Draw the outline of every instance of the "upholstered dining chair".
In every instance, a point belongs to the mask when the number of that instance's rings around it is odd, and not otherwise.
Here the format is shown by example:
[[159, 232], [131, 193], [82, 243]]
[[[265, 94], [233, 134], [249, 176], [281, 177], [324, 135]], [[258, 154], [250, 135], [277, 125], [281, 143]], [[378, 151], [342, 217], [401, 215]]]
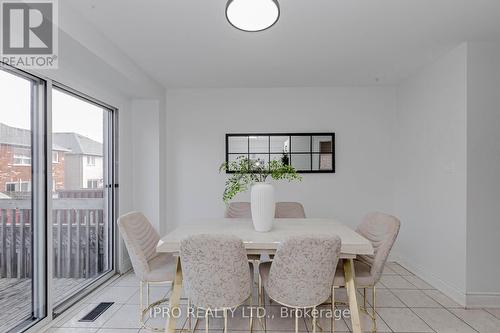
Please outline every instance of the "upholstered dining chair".
[[[242, 218], [252, 218], [251, 213], [251, 202], [231, 202], [226, 208], [225, 214], [225, 218], [235, 218], [233, 219]], [[261, 256], [260, 254], [248, 254], [248, 260], [256, 265], [254, 266], [258, 266]]]
[[[367, 255], [359, 256], [354, 262], [355, 278], [356, 286], [363, 289], [363, 294], [364, 304], [363, 311], [369, 315], [372, 321], [372, 332], [377, 332], [376, 313], [376, 285], [380, 279], [386, 262], [399, 232], [400, 226], [400, 222], [398, 218], [384, 213], [375, 212], [365, 216], [362, 222], [356, 230], [360, 234], [371, 241], [374, 251], [374, 255], [369, 256]], [[345, 280], [344, 276], [343, 265], [339, 265], [336, 272], [334, 282], [334, 288], [341, 287], [345, 287]], [[371, 314], [367, 308], [366, 289], [372, 289], [372, 309]]]
[[[275, 206], [275, 218], [305, 218], [305, 212], [304, 208], [302, 204], [297, 202], [277, 202]], [[225, 213], [225, 218], [251, 218], [251, 202], [231, 202], [227, 207]], [[261, 254], [248, 254], [248, 260], [252, 262], [256, 266], [260, 265], [261, 258]], [[272, 260], [273, 256], [271, 253], [269, 256], [269, 260]]]
[[[146, 327], [144, 320], [144, 316], [150, 308], [166, 301], [166, 299], [161, 299], [149, 305], [150, 288], [150, 284], [165, 284], [170, 283], [174, 280], [176, 269], [176, 262], [174, 257], [170, 254], [156, 252], [156, 246], [160, 238], [157, 232], [145, 216], [139, 212], [131, 212], [118, 218], [118, 224], [119, 230], [123, 238], [131, 260], [135, 275], [140, 279], [140, 322], [141, 326], [155, 331], [164, 331], [160, 328]], [[144, 307], [144, 302], [143, 298], [144, 286], [146, 286], [146, 307]]]
[[225, 217], [228, 218], [251, 218], [251, 206], [250, 202], [231, 202], [227, 207], [225, 213]]
[[302, 204], [298, 202], [277, 202], [275, 208], [275, 218], [306, 218], [305, 212], [304, 208]]
[[[242, 240], [234, 236], [226, 235], [195, 235], [182, 240], [180, 247], [180, 253], [183, 277], [187, 287], [186, 290], [190, 305], [197, 309], [205, 310], [205, 331], [208, 332], [209, 322], [209, 314], [222, 310], [224, 319], [224, 332], [227, 332], [228, 311], [241, 305], [252, 298], [252, 279], [253, 271], [252, 266], [248, 263], [245, 249]], [[252, 316], [250, 316], [250, 331], [252, 328]]]
[[[316, 308], [331, 297], [333, 305], [334, 298], [332, 285], [341, 249], [341, 239], [337, 236], [303, 235], [289, 238], [279, 245], [273, 262], [260, 263], [259, 270], [262, 281], [262, 286], [270, 299], [284, 306], [295, 308], [295, 332], [298, 332], [298, 309], [312, 308], [315, 313]], [[313, 332], [316, 332], [316, 316], [313, 316]], [[332, 319], [332, 333], [334, 329], [333, 317]], [[258, 302], [262, 304], [263, 300], [261, 298]], [[265, 295], [261, 290], [260, 294]]]
[[[275, 208], [275, 218], [304, 218], [306, 217], [304, 208], [302, 204], [298, 202], [277, 202]], [[227, 206], [225, 213], [225, 218], [251, 218], [251, 202], [232, 202]]]

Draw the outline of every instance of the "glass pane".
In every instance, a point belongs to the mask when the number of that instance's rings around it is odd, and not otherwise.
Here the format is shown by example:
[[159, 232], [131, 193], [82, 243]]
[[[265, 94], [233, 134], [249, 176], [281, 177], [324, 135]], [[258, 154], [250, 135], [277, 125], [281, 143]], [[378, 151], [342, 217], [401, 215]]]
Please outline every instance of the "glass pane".
[[291, 154], [291, 165], [298, 171], [310, 171], [311, 169], [311, 158], [310, 154]]
[[269, 151], [269, 136], [251, 136], [250, 135], [249, 140], [250, 153], [268, 153]]
[[231, 153], [247, 153], [248, 151], [248, 139], [247, 135], [242, 137], [228, 137], [228, 152]]
[[[230, 154], [228, 155], [229, 161], [230, 163], [236, 161], [239, 157], [243, 157], [247, 158], [249, 156], [246, 154]], [[229, 171], [235, 171], [231, 166]]]
[[104, 185], [108, 183], [106, 162], [108, 149], [106, 145], [108, 132], [107, 125], [110, 111], [61, 90], [53, 89], [52, 119], [53, 123], [52, 149], [53, 163], [52, 173], [53, 221], [53, 282], [55, 290], [55, 305], [59, 304], [75, 294], [85, 285], [110, 270], [110, 246], [108, 237], [110, 228], [108, 217], [112, 213], [107, 211], [109, 190]]
[[331, 153], [327, 153], [323, 154], [313, 153], [312, 159], [313, 163], [313, 170], [324, 170], [331, 171], [333, 167], [333, 160], [332, 155]]
[[33, 274], [32, 251], [32, 188], [31, 103], [32, 81], [20, 77], [0, 69], [0, 244], [0, 332], [4, 332], [26, 320], [31, 319], [34, 311], [32, 281]]
[[288, 136], [271, 136], [270, 139], [270, 147], [271, 153], [278, 153], [289, 152], [289, 147], [290, 137]]
[[263, 165], [267, 167], [268, 166], [269, 156], [268, 154], [250, 154], [250, 159], [256, 163], [259, 163], [259, 165]]
[[283, 153], [281, 154], [271, 154], [271, 160], [276, 160], [281, 162], [286, 165], [289, 165], [290, 163], [290, 155], [288, 154]]
[[314, 152], [321, 153], [331, 153], [333, 148], [332, 137], [330, 136], [314, 136], [312, 137], [313, 143], [313, 147], [312, 151]]
[[291, 139], [291, 151], [292, 153], [297, 152], [310, 152], [311, 147], [310, 146], [311, 137], [309, 136], [292, 136]]

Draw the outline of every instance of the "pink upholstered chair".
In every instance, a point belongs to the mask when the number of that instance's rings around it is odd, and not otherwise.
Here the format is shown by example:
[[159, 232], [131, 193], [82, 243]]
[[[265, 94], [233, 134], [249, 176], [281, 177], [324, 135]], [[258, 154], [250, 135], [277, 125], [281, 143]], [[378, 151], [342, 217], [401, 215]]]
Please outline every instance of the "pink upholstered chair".
[[[123, 238], [129, 254], [135, 274], [140, 280], [140, 321], [141, 327], [146, 327], [144, 323], [144, 316], [148, 311], [149, 305], [149, 290], [150, 284], [171, 284], [174, 279], [176, 270], [176, 262], [174, 257], [170, 254], [156, 252], [156, 246], [161, 237], [142, 213], [138, 212], [132, 212], [119, 217], [118, 222], [119, 231]], [[146, 307], [144, 307], [143, 294], [145, 284], [146, 288]], [[164, 299], [154, 303], [158, 304], [167, 300]], [[149, 329], [157, 330], [154, 327]]]
[[[245, 248], [242, 240], [234, 236], [224, 235], [211, 235], [204, 234], [191, 236], [181, 241], [180, 252], [184, 280], [187, 287], [186, 291], [190, 304], [196, 309], [205, 310], [205, 332], [208, 333], [209, 327], [209, 315], [222, 309], [224, 320], [224, 332], [228, 332], [227, 320], [228, 316], [228, 311], [232, 311], [245, 302], [251, 302], [252, 294], [252, 279], [253, 271], [247, 261]], [[252, 316], [250, 316], [250, 331], [252, 331]]]
[[[227, 207], [225, 213], [225, 218], [232, 218], [236, 219], [238, 218], [242, 218], [251, 219], [251, 206], [250, 202], [231, 202]], [[248, 254], [248, 260], [253, 263], [254, 263], [256, 267], [259, 263], [261, 258], [260, 254]]]
[[301, 203], [297, 202], [278, 202], [276, 203], [275, 212], [275, 218], [304, 218], [306, 217], [303, 205]]
[[[361, 235], [371, 241], [374, 251], [374, 255], [370, 256], [364, 255], [354, 261], [356, 284], [358, 288], [363, 288], [364, 292], [364, 311], [369, 314], [372, 320], [373, 328], [372, 332], [376, 332], [376, 296], [375, 286], [380, 279], [386, 262], [400, 230], [400, 221], [396, 217], [386, 214], [377, 212], [366, 215], [362, 222], [356, 230]], [[345, 280], [344, 276], [343, 265], [339, 265], [336, 272], [334, 282], [334, 287], [345, 287]], [[372, 312], [368, 313], [366, 303], [366, 288], [372, 288]]]
[[[303, 235], [289, 238], [279, 245], [273, 262], [267, 262], [259, 264], [259, 273], [261, 277], [263, 287], [270, 299], [284, 306], [294, 308], [296, 313], [295, 322], [295, 332], [298, 332], [298, 321], [297, 310], [309, 308], [315, 309], [331, 297], [333, 310], [334, 297], [332, 285], [341, 249], [341, 239], [337, 236]], [[316, 319], [313, 315], [313, 333], [316, 332]], [[334, 332], [333, 315], [331, 328]], [[260, 290], [259, 294], [263, 298], [264, 292]], [[258, 303], [263, 304], [262, 299], [261, 297]]]
[[[297, 202], [277, 202], [275, 210], [275, 218], [304, 218], [306, 217], [303, 205]], [[225, 218], [251, 218], [251, 206], [250, 202], [233, 202], [228, 205], [225, 214]]]
[[250, 202], [231, 202], [227, 207], [225, 214], [226, 219], [227, 218], [251, 218], [251, 206]]

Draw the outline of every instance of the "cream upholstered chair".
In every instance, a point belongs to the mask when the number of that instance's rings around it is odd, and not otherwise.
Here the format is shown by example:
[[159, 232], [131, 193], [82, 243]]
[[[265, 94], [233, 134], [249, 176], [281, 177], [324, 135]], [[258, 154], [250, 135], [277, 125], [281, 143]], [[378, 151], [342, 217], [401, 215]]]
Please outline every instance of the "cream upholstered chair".
[[[297, 202], [277, 202], [275, 210], [275, 218], [306, 218], [304, 208], [302, 204]], [[231, 202], [228, 206], [225, 212], [225, 218], [251, 218], [251, 202]]]
[[275, 218], [306, 218], [304, 208], [302, 204], [297, 202], [278, 202], [276, 203], [275, 214]]
[[251, 218], [251, 206], [250, 202], [231, 202], [227, 207], [225, 213], [225, 217], [228, 218]]
[[[157, 244], [160, 239], [159, 235], [144, 215], [139, 212], [132, 212], [121, 216], [118, 220], [118, 227], [123, 238], [129, 254], [135, 274], [140, 280], [140, 321], [141, 327], [146, 327], [144, 323], [144, 316], [152, 306], [163, 303], [165, 299], [159, 300], [153, 304], [149, 304], [149, 290], [150, 284], [170, 283], [174, 280], [176, 269], [176, 263], [175, 259], [172, 255], [165, 253], [157, 253], [156, 248]], [[144, 285], [146, 286], [146, 307], [144, 307], [143, 297]], [[149, 328], [149, 329], [162, 331], [164, 329]]]
[[[279, 245], [273, 262], [261, 263], [259, 267], [263, 287], [270, 299], [282, 305], [295, 309], [295, 332], [298, 332], [298, 318], [297, 309], [313, 308], [327, 301], [330, 297], [334, 298], [332, 285], [341, 249], [341, 239], [337, 236], [302, 235], [289, 238]], [[316, 316], [313, 316], [313, 332], [316, 332]], [[332, 319], [332, 332], [334, 324]]]
[[[205, 329], [208, 333], [209, 313], [216, 311], [223, 311], [224, 319], [224, 332], [227, 332], [227, 314], [228, 310], [236, 308], [247, 301], [251, 302], [252, 290], [252, 269], [247, 260], [246, 253], [242, 240], [234, 236], [224, 235], [194, 235], [181, 241], [180, 252], [183, 277], [187, 287], [186, 292], [191, 305], [198, 309], [205, 310]], [[252, 327], [252, 318], [250, 318], [250, 330]]]
[[[227, 207], [225, 213], [225, 218], [243, 218], [247, 219], [252, 217], [251, 214], [251, 202], [231, 202]], [[261, 254], [248, 254], [248, 260], [256, 265], [260, 262]]]
[[[364, 304], [363, 310], [372, 318], [372, 332], [376, 332], [376, 290], [375, 286], [380, 279], [386, 262], [390, 252], [394, 244], [400, 229], [400, 221], [395, 217], [387, 214], [375, 212], [366, 215], [362, 222], [356, 230], [360, 234], [371, 241], [374, 251], [374, 255], [370, 256], [364, 255], [357, 258], [354, 262], [354, 266], [357, 288], [363, 288]], [[344, 276], [343, 265], [339, 265], [335, 276], [334, 283], [334, 287], [345, 287], [345, 280]], [[372, 310], [370, 314], [367, 310], [366, 288], [372, 288]]]

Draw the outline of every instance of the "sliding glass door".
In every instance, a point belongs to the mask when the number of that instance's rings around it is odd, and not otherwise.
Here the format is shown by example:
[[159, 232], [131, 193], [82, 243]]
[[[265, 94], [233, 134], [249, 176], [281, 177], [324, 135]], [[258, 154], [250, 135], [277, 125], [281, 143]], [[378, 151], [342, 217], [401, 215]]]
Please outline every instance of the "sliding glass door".
[[86, 97], [64, 88], [53, 88], [52, 93], [52, 148], [51, 152], [52, 164], [52, 258], [54, 295], [53, 300], [56, 307], [69, 300], [87, 286], [112, 270], [113, 194], [113, 110]]
[[115, 168], [114, 129], [117, 111], [113, 108], [63, 86], [4, 65], [0, 62], [0, 333], [11, 331], [21, 331], [54, 313], [59, 313], [111, 276], [114, 271]]
[[46, 253], [46, 233], [45, 212], [46, 202], [44, 143], [44, 113], [38, 106], [44, 105], [45, 87], [44, 82], [23, 72], [0, 68], [0, 333], [15, 328], [21, 329], [46, 316], [47, 302], [45, 283], [46, 269], [45, 261]]

